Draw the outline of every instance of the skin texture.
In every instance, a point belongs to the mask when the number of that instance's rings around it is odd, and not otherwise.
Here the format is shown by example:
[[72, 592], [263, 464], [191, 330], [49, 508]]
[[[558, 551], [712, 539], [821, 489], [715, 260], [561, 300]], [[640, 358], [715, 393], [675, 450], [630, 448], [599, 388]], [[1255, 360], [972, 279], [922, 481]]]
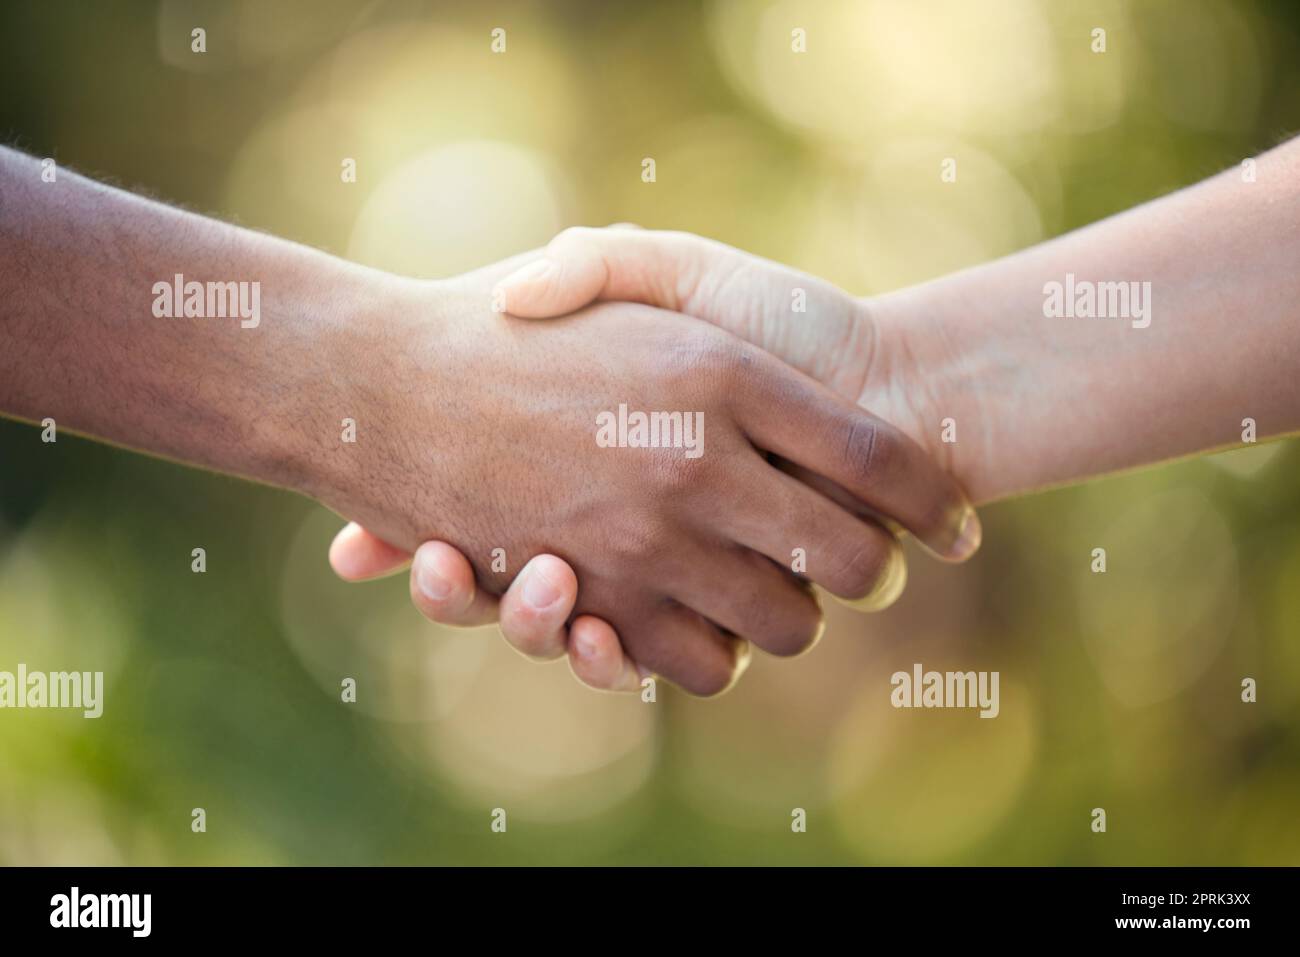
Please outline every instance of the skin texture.
[[[747, 640], [778, 656], [799, 653], [820, 633], [820, 613], [808, 580], [850, 600], [881, 601], [901, 585], [897, 538], [872, 515], [888, 516], [939, 552], [961, 550], [972, 512], [959, 487], [911, 439], [815, 381], [721, 328], [646, 305], [602, 302], [548, 323], [492, 313], [492, 291], [517, 260], [441, 283], [413, 281], [354, 266], [321, 253], [157, 204], [61, 171], [57, 183], [42, 183], [35, 160], [0, 150], [4, 227], [0, 234], [0, 410], [28, 421], [52, 417], [65, 429], [309, 494], [374, 533], [336, 547], [335, 561], [357, 571], [430, 541], [413, 576], [413, 595], [423, 608], [483, 616], [514, 575], [491, 570], [492, 552], [503, 548], [509, 569], [528, 569], [503, 607], [551, 631], [532, 635], [542, 655], [555, 650], [554, 608], [608, 620], [635, 661], [694, 693], [711, 694], [730, 686], [748, 654]], [[703, 413], [705, 453], [690, 459], [681, 448], [600, 448], [595, 441], [597, 415], [624, 403], [634, 409]], [[179, 273], [189, 280], [261, 283], [261, 319], [254, 329], [228, 318], [154, 316], [154, 285]], [[845, 491], [848, 510], [776, 466], [769, 455], [827, 478]], [[459, 594], [430, 573], [451, 547], [463, 555]], [[612, 632], [579, 629], [576, 652], [609, 644]], [[635, 668], [589, 663], [604, 682], [628, 682]], [[808, 553], [807, 581], [787, 570], [793, 548]], [[356, 442], [343, 441], [344, 422], [355, 422]]]
[[[1300, 430], [1300, 306], [1300, 140], [1258, 157], [1256, 182], [1244, 183], [1236, 170], [1016, 255], [887, 296], [858, 301], [818, 279], [686, 233], [569, 229], [501, 285], [508, 307], [515, 315], [557, 316], [599, 299], [634, 300], [684, 312], [745, 337], [898, 426], [943, 463], [979, 503], [1235, 444], [1247, 416], [1256, 421], [1261, 439]], [[1117, 319], [1047, 318], [1043, 313], [1045, 284], [1062, 281], [1066, 273], [1096, 281], [1138, 280], [1152, 283], [1152, 322], [1141, 330]], [[602, 675], [632, 667], [630, 658], [605, 641]], [[958, 423], [960, 441], [943, 444], [940, 425], [946, 417]], [[807, 294], [807, 313], [795, 315], [788, 308], [794, 288]], [[503, 613], [502, 630], [519, 634], [527, 625]]]
[[[491, 571], [491, 552], [528, 557], [546, 550], [568, 559], [582, 584], [576, 610], [613, 621], [636, 660], [695, 692], [715, 693], [732, 679], [736, 649], [727, 634], [739, 635], [773, 654], [797, 654], [817, 636], [821, 619], [814, 599], [781, 565], [795, 546], [807, 549], [811, 579], [844, 598], [866, 598], [888, 579], [898, 545], [882, 527], [860, 520], [767, 463], [755, 445], [832, 477], [865, 500], [905, 522], [926, 540], [946, 549], [964, 504], [956, 486], [901, 436], [775, 359], [711, 326], [644, 306], [600, 305], [547, 324], [490, 314], [490, 287], [466, 283], [458, 290], [429, 289], [448, 318], [430, 323], [431, 308], [398, 309], [395, 315], [418, 318], [395, 335], [403, 343], [394, 373], [374, 392], [360, 397], [367, 427], [354, 462], [362, 471], [320, 497], [398, 545], [436, 534], [469, 556], [479, 582], [502, 590], [510, 578]], [[594, 441], [595, 414], [624, 402], [637, 409], [698, 410], [706, 422], [706, 452], [696, 460], [679, 449], [598, 449]]]

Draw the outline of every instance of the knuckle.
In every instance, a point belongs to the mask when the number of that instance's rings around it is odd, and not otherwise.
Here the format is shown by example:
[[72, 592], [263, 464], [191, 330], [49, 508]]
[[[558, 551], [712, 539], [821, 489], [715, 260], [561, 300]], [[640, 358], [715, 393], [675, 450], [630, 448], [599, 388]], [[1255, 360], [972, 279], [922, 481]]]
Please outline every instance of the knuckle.
[[872, 537], [864, 535], [844, 546], [835, 561], [828, 582], [830, 589], [843, 598], [860, 599], [870, 596], [887, 571], [892, 559], [892, 548]]
[[729, 409], [744, 401], [752, 391], [752, 383], [761, 370], [762, 352], [757, 346], [711, 328], [695, 333], [691, 342], [679, 344], [670, 371], [674, 384], [681, 387], [684, 394], [698, 396], [698, 401], [710, 407]]
[[691, 457], [685, 454], [686, 449], [672, 448], [649, 449], [647, 468], [651, 484], [667, 502], [676, 501], [687, 492], [709, 484], [711, 472], [706, 456]]
[[892, 458], [892, 445], [877, 422], [855, 414], [843, 430], [842, 458], [849, 473], [864, 481], [870, 478], [875, 478], [888, 471]]
[[718, 371], [725, 376], [728, 384], [733, 385], [743, 382], [754, 374], [760, 358], [760, 350], [752, 344], [739, 339], [723, 339], [715, 347], [715, 352]]
[[676, 335], [669, 341], [663, 355], [662, 368], [670, 381], [690, 383], [697, 386], [701, 383], [712, 383], [718, 385], [716, 377], [734, 374], [741, 366], [740, 352], [745, 344], [716, 330], [707, 327], [693, 328], [685, 335]]

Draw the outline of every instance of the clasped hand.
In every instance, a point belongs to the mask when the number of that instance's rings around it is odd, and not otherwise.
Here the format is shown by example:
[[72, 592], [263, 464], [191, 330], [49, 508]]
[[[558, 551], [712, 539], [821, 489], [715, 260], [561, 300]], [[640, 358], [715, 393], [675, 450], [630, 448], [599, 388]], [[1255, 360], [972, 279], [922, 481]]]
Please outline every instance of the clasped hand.
[[[398, 365], [377, 371], [370, 441], [384, 449], [359, 467], [384, 474], [354, 477], [319, 496], [352, 521], [333, 542], [330, 563], [343, 578], [358, 580], [392, 572], [412, 559], [411, 598], [428, 617], [445, 624], [476, 625], [499, 619], [507, 641], [532, 658], [569, 657], [577, 677], [595, 688], [632, 691], [651, 672], [705, 696], [728, 688], [744, 668], [752, 644], [773, 655], [797, 655], [819, 636], [823, 619], [812, 584], [862, 608], [882, 608], [897, 598], [907, 578], [898, 536], [905, 529], [940, 557], [963, 561], [979, 546], [979, 522], [961, 489], [934, 458], [896, 426], [858, 406], [878, 338], [864, 304], [822, 281], [693, 236], [623, 229], [563, 232], [547, 249], [445, 282], [411, 284], [388, 332], [403, 342]], [[597, 441], [597, 422], [620, 407], [693, 415], [708, 437], [698, 458], [673, 447], [625, 447]]]

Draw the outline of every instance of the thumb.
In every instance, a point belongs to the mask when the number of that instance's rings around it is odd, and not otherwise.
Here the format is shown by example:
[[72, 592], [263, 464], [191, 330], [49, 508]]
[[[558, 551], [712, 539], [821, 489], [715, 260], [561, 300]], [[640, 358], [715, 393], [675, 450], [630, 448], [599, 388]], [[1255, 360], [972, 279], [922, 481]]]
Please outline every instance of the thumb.
[[607, 264], [598, 247], [573, 231], [567, 231], [554, 238], [541, 257], [526, 264], [502, 280], [495, 289], [494, 300], [502, 304], [503, 311], [521, 318], [544, 318], [565, 315], [591, 303], [600, 296], [608, 280]]

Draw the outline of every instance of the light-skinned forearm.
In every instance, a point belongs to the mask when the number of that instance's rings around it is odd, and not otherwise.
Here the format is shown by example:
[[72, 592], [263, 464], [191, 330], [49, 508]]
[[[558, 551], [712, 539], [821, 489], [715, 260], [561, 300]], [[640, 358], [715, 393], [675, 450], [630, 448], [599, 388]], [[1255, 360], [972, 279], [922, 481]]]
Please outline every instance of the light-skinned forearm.
[[[1260, 439], [1300, 430], [1300, 140], [1258, 158], [1256, 181], [1245, 183], [1239, 167], [1190, 188], [1001, 260], [874, 300], [870, 306], [887, 343], [868, 381], [882, 382], [881, 390], [907, 389], [922, 406], [927, 445], [946, 460], [976, 502], [980, 502], [1241, 442], [1244, 418], [1255, 420]], [[1050, 318], [1044, 315], [1047, 283], [1066, 283], [1068, 273], [1078, 282], [1150, 281], [1149, 326], [1140, 318]], [[953, 419], [956, 442], [941, 441], [942, 419]]]

